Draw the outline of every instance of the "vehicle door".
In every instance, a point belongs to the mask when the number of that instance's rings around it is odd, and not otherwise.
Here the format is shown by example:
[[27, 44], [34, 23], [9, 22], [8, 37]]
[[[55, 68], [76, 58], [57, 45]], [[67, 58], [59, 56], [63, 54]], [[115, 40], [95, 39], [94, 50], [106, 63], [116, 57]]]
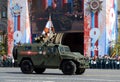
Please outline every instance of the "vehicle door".
[[46, 49], [44, 47], [39, 46], [35, 47], [34, 46], [34, 51], [38, 52], [38, 55], [37, 55], [31, 58], [35, 58], [34, 59], [36, 65], [42, 65], [45, 61], [45, 57], [44, 57], [46, 53], [45, 52]]
[[47, 57], [47, 60], [46, 65], [52, 67], [58, 67], [60, 63], [60, 56], [58, 50], [58, 48], [54, 46], [50, 47], [52, 46], [48, 47], [47, 48], [47, 55], [46, 53]]

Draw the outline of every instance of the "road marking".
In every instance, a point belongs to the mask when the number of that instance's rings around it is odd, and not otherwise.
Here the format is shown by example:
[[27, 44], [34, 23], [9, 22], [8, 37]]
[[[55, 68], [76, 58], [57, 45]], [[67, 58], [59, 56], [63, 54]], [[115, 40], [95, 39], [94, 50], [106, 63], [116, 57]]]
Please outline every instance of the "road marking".
[[98, 74], [94, 75], [89, 75], [87, 74], [82, 76], [97, 76], [95, 77], [99, 76], [103, 77], [101, 76], [108, 77], [120, 77], [120, 75], [107, 75], [109, 74], [97, 75]]
[[[64, 77], [30, 77], [32, 76], [26, 77], [22, 76], [21, 78], [21, 76], [17, 77], [7, 76], [1, 76], [0, 79], [7, 79], [4, 81], [13, 82], [17, 81], [22, 82], [27, 82], [25, 81], [29, 82], [33, 82], [31, 81], [37, 82], [41, 82], [39, 81], [43, 82], [55, 82], [55, 80], [60, 80], [60, 81], [64, 80], [68, 82], [71, 81], [91, 81], [95, 82], [93, 81], [102, 82], [120, 82], [120, 80], [112, 80], [105, 78], [107, 79], [100, 79], [90, 78], [92, 79], [88, 78], [84, 77], [85, 78], [77, 77], [78, 78], [74, 77], [71, 78], [71, 76], [67, 76], [67, 79], [64, 75]], [[12, 79], [13, 79], [13, 80], [12, 81]], [[23, 79], [25, 80], [22, 80]], [[28, 81], [28, 79], [29, 79], [29, 80]], [[45, 80], [46, 80], [47, 81], [45, 81]]]
[[54, 81], [42, 81], [45, 82], [56, 82]]

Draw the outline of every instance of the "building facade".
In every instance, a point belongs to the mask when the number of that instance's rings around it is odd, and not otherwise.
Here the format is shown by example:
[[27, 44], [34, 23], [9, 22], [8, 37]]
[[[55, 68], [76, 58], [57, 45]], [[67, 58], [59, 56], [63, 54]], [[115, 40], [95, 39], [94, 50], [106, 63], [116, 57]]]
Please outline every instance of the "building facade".
[[3, 55], [7, 55], [7, 0], [0, 0], [0, 56]]
[[6, 34], [7, 30], [7, 0], [0, 0], [0, 29], [1, 31], [5, 31]]
[[117, 12], [118, 14], [117, 0], [84, 0], [85, 4], [84, 2], [84, 15], [85, 13], [84, 18], [84, 53], [87, 55], [92, 56], [92, 57], [96, 55], [99, 56], [110, 55], [110, 49], [113, 48], [116, 43], [118, 35], [118, 22], [117, 18], [118, 16]]
[[[110, 48], [114, 47], [114, 45], [117, 39], [118, 35], [118, 30], [117, 32], [118, 27], [117, 20], [118, 14], [117, 16], [118, 11], [117, 2], [118, 0], [35, 0], [37, 1], [31, 0], [8, 0], [8, 47], [9, 45], [8, 54], [12, 56], [12, 52], [13, 46], [20, 42], [23, 43], [30, 43], [31, 41], [31, 36], [32, 30], [37, 31], [41, 33], [46, 23], [49, 13], [53, 13], [52, 16], [53, 25], [54, 25], [56, 32], [61, 33], [62, 33], [63, 44], [67, 44], [72, 47], [71, 48], [73, 51], [78, 49], [82, 49], [83, 54], [86, 56], [92, 57], [96, 55], [96, 56], [100, 56], [109, 55], [110, 49]], [[75, 38], [71, 39], [71, 37], [72, 35]], [[32, 18], [32, 21], [30, 21], [30, 18]], [[68, 34], [71, 35], [71, 36], [68, 36]], [[67, 37], [67, 40], [64, 38]], [[73, 40], [72, 41], [72, 42], [69, 41]]]

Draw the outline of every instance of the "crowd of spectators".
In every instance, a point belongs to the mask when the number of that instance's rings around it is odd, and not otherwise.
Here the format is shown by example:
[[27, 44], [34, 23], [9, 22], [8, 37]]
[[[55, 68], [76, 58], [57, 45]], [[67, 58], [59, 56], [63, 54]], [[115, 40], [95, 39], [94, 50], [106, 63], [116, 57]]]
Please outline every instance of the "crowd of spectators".
[[[89, 58], [89, 63], [90, 69], [120, 69], [120, 56], [111, 57], [108, 55], [104, 55], [106, 56], [100, 57], [96, 56], [92, 57]], [[12, 58], [8, 56], [4, 55], [5, 56], [0, 56], [0, 67], [13, 67], [14, 65], [12, 62]]]
[[13, 66], [12, 59], [11, 57], [4, 55], [2, 56], [0, 56], [0, 67], [12, 67]]
[[112, 57], [111, 57], [107, 55], [106, 55], [102, 57], [97, 57], [97, 56], [90, 58], [89, 59], [89, 65], [91, 69], [120, 69], [120, 56]]

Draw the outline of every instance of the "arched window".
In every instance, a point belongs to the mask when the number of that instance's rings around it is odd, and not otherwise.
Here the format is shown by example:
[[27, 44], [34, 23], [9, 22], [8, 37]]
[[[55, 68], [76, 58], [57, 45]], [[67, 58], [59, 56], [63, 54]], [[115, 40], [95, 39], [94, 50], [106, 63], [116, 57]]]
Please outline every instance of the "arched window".
[[1, 18], [7, 18], [7, 7], [3, 6], [1, 10]]

